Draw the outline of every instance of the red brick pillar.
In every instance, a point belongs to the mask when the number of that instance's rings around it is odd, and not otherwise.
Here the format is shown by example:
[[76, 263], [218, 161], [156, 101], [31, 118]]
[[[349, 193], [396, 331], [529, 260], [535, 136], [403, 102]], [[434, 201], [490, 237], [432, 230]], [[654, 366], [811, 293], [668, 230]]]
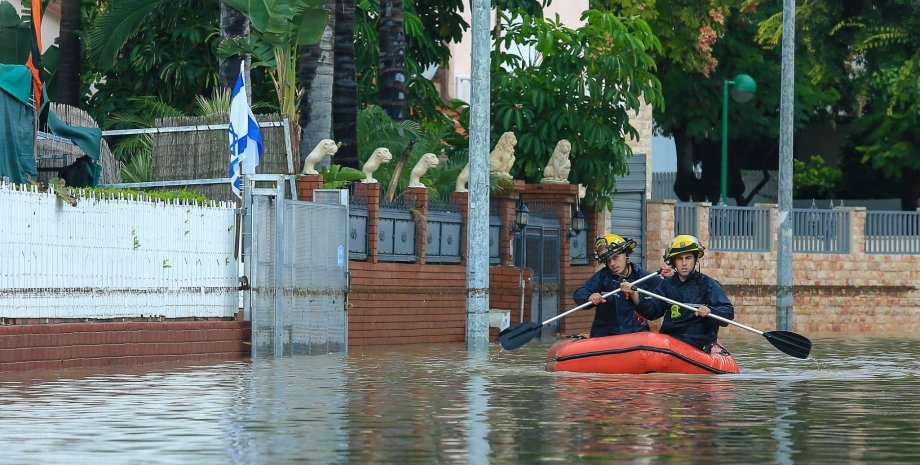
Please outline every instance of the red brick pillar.
[[468, 192], [453, 192], [451, 195], [451, 200], [459, 206], [462, 224], [461, 237], [461, 247], [460, 251], [461, 257], [461, 265], [466, 266], [467, 264], [468, 250], [468, 227], [469, 201]]
[[313, 201], [313, 192], [314, 190], [323, 188], [323, 176], [320, 174], [311, 175], [299, 175], [296, 179], [296, 187], [298, 200], [305, 201]]
[[366, 197], [366, 207], [368, 211], [367, 230], [368, 243], [367, 258], [368, 263], [378, 263], [378, 234], [380, 203], [380, 183], [356, 183], [354, 190], [356, 197]]
[[416, 224], [416, 252], [418, 264], [424, 264], [427, 247], [427, 225], [428, 203], [428, 191], [427, 187], [408, 187], [405, 192], [406, 198], [412, 207], [410, 207]]

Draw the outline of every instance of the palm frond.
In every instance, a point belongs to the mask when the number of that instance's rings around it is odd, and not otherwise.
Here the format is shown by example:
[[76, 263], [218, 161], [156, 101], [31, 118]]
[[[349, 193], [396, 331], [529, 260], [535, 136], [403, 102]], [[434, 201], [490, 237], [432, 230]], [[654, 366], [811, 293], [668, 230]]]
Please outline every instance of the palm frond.
[[112, 8], [102, 12], [97, 21], [97, 25], [88, 34], [88, 48], [87, 58], [103, 68], [111, 68], [114, 64], [120, 51], [132, 36], [140, 30], [142, 25], [154, 11], [161, 7], [175, 7], [175, 0], [120, 0], [112, 3]]

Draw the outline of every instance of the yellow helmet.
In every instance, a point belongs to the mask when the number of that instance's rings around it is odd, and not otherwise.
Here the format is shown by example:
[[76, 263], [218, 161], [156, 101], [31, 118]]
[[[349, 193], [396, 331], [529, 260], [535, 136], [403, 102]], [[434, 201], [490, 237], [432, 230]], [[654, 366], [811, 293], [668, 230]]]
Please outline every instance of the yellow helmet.
[[669, 263], [678, 255], [692, 251], [698, 260], [704, 255], [704, 248], [695, 236], [682, 234], [673, 238], [669, 244], [664, 254], [664, 260]]
[[610, 233], [596, 238], [594, 250], [594, 258], [600, 263], [606, 263], [612, 256], [624, 253], [629, 254], [638, 246], [635, 240], [627, 239], [615, 234]]

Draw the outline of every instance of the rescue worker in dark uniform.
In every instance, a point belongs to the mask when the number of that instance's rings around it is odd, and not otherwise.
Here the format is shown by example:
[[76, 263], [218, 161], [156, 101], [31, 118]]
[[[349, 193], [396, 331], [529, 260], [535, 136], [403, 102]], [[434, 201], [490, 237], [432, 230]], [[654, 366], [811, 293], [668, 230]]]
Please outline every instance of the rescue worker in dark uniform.
[[[596, 305], [595, 315], [590, 332], [590, 337], [598, 337], [631, 333], [649, 330], [648, 322], [637, 314], [635, 305], [621, 293], [604, 299], [601, 295], [617, 289], [622, 280], [635, 281], [650, 274], [638, 265], [630, 262], [629, 256], [638, 244], [634, 241], [612, 233], [596, 238], [594, 257], [598, 263], [606, 265], [593, 275], [575, 292], [573, 297], [576, 303], [580, 305], [589, 301]], [[657, 285], [657, 278], [652, 278], [637, 285], [644, 289], [655, 289]]]
[[[659, 332], [672, 336], [708, 353], [716, 342], [719, 327], [728, 325], [704, 316], [711, 313], [733, 321], [734, 309], [719, 282], [699, 271], [699, 260], [704, 254], [704, 249], [698, 239], [690, 235], [678, 235], [670, 242], [663, 259], [676, 270], [676, 275], [661, 281], [655, 293], [675, 301], [694, 306], [699, 305], [697, 312], [692, 311], [666, 302], [651, 296], [632, 294], [630, 301], [637, 306], [638, 313], [649, 320], [665, 317]], [[625, 281], [620, 285], [623, 290], [631, 289], [630, 283]]]

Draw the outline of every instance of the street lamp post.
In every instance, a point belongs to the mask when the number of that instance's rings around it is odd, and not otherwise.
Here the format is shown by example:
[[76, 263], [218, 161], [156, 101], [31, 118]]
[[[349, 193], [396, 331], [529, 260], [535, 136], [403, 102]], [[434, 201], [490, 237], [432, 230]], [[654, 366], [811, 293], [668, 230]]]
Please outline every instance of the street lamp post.
[[526, 264], [526, 230], [529, 220], [529, 210], [526, 204], [523, 200], [519, 200], [515, 213], [515, 228], [520, 234], [520, 249], [521, 253], [520, 258], [520, 281], [519, 283], [521, 291], [520, 300], [520, 323], [524, 323], [524, 306], [526, 285], [523, 277]]
[[748, 102], [756, 92], [756, 83], [752, 77], [746, 74], [738, 74], [731, 80], [727, 80], [723, 82], [722, 111], [721, 165], [721, 177], [720, 204], [725, 204], [727, 197], [728, 151], [728, 124], [729, 92], [734, 100], [740, 103]]

